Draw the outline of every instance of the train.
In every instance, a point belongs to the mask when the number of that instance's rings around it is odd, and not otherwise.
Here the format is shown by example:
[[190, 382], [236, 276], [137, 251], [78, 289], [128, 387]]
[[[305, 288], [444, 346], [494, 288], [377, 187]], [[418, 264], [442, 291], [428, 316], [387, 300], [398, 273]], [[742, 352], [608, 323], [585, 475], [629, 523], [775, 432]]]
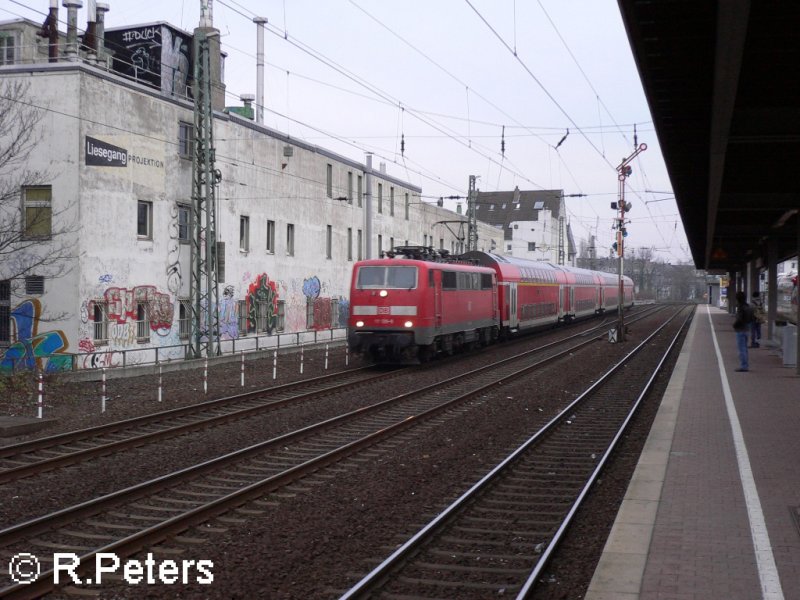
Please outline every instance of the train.
[[381, 258], [358, 261], [353, 268], [350, 291], [350, 313], [348, 323], [348, 345], [351, 352], [370, 356], [374, 360], [417, 360], [424, 362], [440, 354], [449, 355], [464, 349], [488, 345], [524, 332], [618, 310], [621, 300], [624, 309], [634, 304], [634, 287], [630, 277], [622, 277], [622, 300], [618, 275], [478, 251], [453, 256], [446, 251], [423, 246], [404, 246], [382, 253]]

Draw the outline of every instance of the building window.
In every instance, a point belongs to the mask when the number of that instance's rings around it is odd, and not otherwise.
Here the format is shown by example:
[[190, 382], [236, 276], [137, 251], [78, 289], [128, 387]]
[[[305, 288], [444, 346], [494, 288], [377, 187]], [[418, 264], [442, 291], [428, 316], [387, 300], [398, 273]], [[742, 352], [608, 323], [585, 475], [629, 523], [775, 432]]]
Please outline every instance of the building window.
[[326, 186], [326, 193], [328, 198], [333, 198], [333, 184], [332, 180], [333, 176], [332, 169], [332, 165], [327, 163]]
[[510, 252], [511, 252], [512, 248], [512, 244], [510, 243], [508, 244], [507, 245], [507, 251]]
[[95, 345], [104, 345], [108, 343], [108, 309], [107, 304], [103, 301], [94, 301], [93, 304], [92, 314], [93, 324], [93, 341]]
[[314, 298], [308, 298], [306, 305], [306, 317], [307, 323], [306, 328], [309, 329], [313, 328], [314, 324]]
[[254, 326], [257, 332], [266, 332], [268, 328], [268, 303], [264, 300], [255, 300], [256, 323], [250, 323], [250, 330], [252, 331]]
[[240, 252], [249, 252], [249, 216], [240, 216]]
[[149, 343], [150, 337], [149, 309], [147, 303], [138, 303], [136, 307], [137, 323], [136, 321], [137, 333], [137, 341], [141, 343]]
[[144, 201], [138, 201], [137, 216], [137, 235], [139, 239], [152, 239], [152, 213], [153, 207], [152, 202]]
[[409, 210], [410, 204], [409, 199], [409, 195], [407, 192], [405, 195], [405, 220], [409, 220]]
[[358, 207], [362, 207], [363, 199], [363, 179], [362, 175], [358, 175], [357, 182], [357, 203]]
[[9, 32], [0, 32], [0, 66], [5, 65], [11, 65], [15, 63], [15, 40], [13, 34], [9, 34]]
[[10, 298], [11, 284], [10, 280], [0, 280], [0, 345], [7, 345], [10, 341]]
[[44, 276], [25, 276], [25, 291], [26, 295], [40, 295], [44, 294]]
[[266, 243], [266, 249], [269, 254], [274, 254], [275, 250], [275, 222], [271, 220], [267, 220]]
[[191, 316], [192, 312], [191, 310], [190, 299], [186, 298], [181, 298], [179, 301], [179, 339], [187, 339], [190, 337], [191, 327]]
[[358, 228], [357, 233], [357, 260], [363, 260], [363, 251], [362, 230]]
[[177, 204], [178, 214], [178, 240], [182, 243], [189, 243], [190, 239], [190, 226], [191, 210], [190, 206], [183, 204]]
[[22, 188], [23, 203], [24, 211], [24, 237], [28, 239], [45, 239], [51, 237], [52, 203], [52, 191], [51, 186], [27, 186]]
[[441, 251], [442, 250], [444, 249], [444, 239], [442, 238], [440, 238], [440, 243], [439, 247]]
[[181, 158], [193, 159], [194, 155], [194, 125], [191, 123], [180, 121], [179, 124], [179, 130], [178, 153]]
[[495, 209], [495, 205], [493, 204], [489, 204], [489, 206], [488, 210], [490, 211], [494, 211]]
[[394, 216], [395, 212], [395, 190], [393, 186], [390, 186], [390, 198], [389, 196], [390, 203], [389, 208], [390, 206], [390, 216]]
[[277, 310], [277, 316], [276, 331], [280, 332], [284, 331], [285, 327], [285, 300], [279, 300]]
[[340, 320], [340, 308], [338, 299], [331, 299], [330, 310], [331, 317], [330, 324], [331, 328], [335, 328], [338, 327]]
[[394, 250], [394, 238], [392, 237], [390, 237], [390, 241], [388, 249], [390, 252]]
[[218, 241], [215, 245], [217, 273], [218, 282], [225, 282], [225, 268], [226, 264], [225, 247], [225, 242]]
[[248, 319], [247, 300], [239, 300], [238, 303], [238, 332], [240, 336], [246, 336], [248, 332]]
[[378, 257], [380, 257], [382, 252], [382, 235], [379, 234], [377, 237], [378, 255]]
[[347, 199], [349, 204], [353, 205], [353, 173], [349, 170], [347, 177]]
[[378, 213], [382, 214], [383, 210], [383, 188], [382, 183], [378, 183]]
[[534, 242], [528, 242], [528, 251], [535, 251], [536, 249], [536, 243]]
[[514, 203], [514, 210], [520, 210], [520, 208], [521, 204], [518, 202], [516, 203]]
[[326, 231], [326, 258], [331, 260], [332, 256], [332, 226], [327, 224]]
[[286, 249], [286, 254], [289, 256], [294, 256], [294, 224], [287, 224]]
[[347, 228], [347, 260], [352, 262], [353, 258], [352, 244], [353, 242], [352, 228]]

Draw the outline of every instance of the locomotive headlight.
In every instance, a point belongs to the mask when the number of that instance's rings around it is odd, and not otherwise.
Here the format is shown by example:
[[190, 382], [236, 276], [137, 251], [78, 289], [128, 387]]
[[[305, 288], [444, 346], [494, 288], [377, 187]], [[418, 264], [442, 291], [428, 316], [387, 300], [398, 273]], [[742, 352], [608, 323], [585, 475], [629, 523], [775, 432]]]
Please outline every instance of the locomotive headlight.
[[356, 323], [356, 327], [360, 328], [364, 326], [364, 322], [362, 321], [357, 321]]
[[386, 297], [388, 294], [387, 290], [381, 290], [379, 293], [380, 297]]
[[410, 328], [413, 327], [413, 322], [411, 321], [406, 321], [404, 324], [404, 325], [406, 328]]

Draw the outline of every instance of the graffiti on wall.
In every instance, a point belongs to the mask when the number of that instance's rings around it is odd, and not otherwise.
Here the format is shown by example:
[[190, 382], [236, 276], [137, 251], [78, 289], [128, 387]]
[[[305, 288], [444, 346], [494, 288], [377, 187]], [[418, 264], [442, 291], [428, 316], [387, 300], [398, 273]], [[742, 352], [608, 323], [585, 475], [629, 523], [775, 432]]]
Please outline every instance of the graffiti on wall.
[[78, 344], [80, 353], [83, 354], [82, 364], [82, 368], [87, 369], [109, 368], [113, 367], [122, 366], [123, 362], [121, 358], [121, 354], [112, 350], [98, 351], [93, 341], [87, 338], [82, 338]]
[[168, 253], [166, 274], [167, 278], [167, 287], [170, 292], [175, 295], [179, 293], [182, 281], [182, 277], [180, 261], [180, 211], [178, 205], [173, 205], [171, 209], [169, 232]]
[[[260, 329], [270, 334], [274, 333], [278, 323], [278, 302], [279, 296], [276, 283], [270, 280], [265, 272], [256, 277], [255, 281], [249, 286], [246, 298], [248, 325], [248, 330], [254, 330], [260, 325]], [[263, 306], [263, 315], [258, 315], [258, 306]], [[263, 318], [263, 323], [258, 324], [258, 316]]]
[[349, 302], [344, 297], [330, 297], [322, 295], [326, 292], [327, 288], [316, 275], [303, 280], [302, 288], [305, 299], [305, 310], [309, 310], [308, 304], [312, 304], [311, 310], [313, 314], [313, 323], [305, 325], [314, 330], [321, 330], [346, 326], [349, 313]]
[[[107, 307], [108, 319], [119, 325], [137, 322], [137, 307], [143, 304], [147, 307], [150, 329], [159, 335], [166, 335], [171, 331], [174, 315], [174, 307], [169, 294], [160, 292], [152, 284], [130, 288], [110, 287], [105, 290], [103, 297]], [[94, 301], [90, 301], [87, 306], [89, 315], [94, 315]]]
[[47, 373], [70, 370], [72, 363], [72, 356], [66, 353], [69, 344], [62, 330], [56, 330], [45, 332], [39, 332], [41, 316], [41, 302], [37, 299], [27, 299], [11, 311], [11, 319], [14, 323], [17, 334], [15, 342], [6, 349], [0, 361], [0, 372], [7, 374], [20, 370], [40, 370]]
[[235, 288], [231, 285], [227, 285], [223, 291], [223, 296], [219, 303], [219, 326], [221, 339], [236, 339], [238, 336], [238, 304], [235, 298]]

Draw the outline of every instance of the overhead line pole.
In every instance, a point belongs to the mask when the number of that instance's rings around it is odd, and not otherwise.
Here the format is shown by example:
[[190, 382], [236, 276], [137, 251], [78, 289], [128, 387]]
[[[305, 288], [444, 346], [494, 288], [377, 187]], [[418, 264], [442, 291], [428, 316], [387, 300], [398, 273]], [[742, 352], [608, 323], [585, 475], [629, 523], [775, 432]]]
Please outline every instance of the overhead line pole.
[[214, 356], [220, 353], [218, 298], [218, 267], [216, 223], [216, 187], [222, 175], [215, 167], [215, 153], [213, 141], [213, 114], [211, 72], [211, 47], [218, 49], [218, 45], [212, 45], [210, 37], [218, 34], [210, 25], [210, 1], [201, 12], [201, 26], [194, 30], [195, 57], [194, 78], [194, 156], [192, 174], [192, 202], [193, 232], [191, 248], [192, 268], [190, 285], [191, 325], [191, 341], [188, 356], [195, 358]]

